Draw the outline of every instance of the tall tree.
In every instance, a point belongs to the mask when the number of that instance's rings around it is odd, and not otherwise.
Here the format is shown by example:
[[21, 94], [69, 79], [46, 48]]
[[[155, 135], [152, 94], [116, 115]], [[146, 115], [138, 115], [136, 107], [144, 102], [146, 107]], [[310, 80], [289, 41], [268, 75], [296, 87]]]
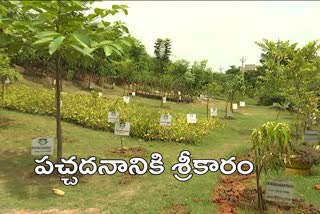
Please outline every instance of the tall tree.
[[[64, 1], [59, 0], [57, 1], [17, 1], [5, 6], [10, 9], [20, 10], [29, 15], [31, 19], [27, 21], [22, 21], [18, 19], [12, 19], [8, 25], [5, 25], [6, 29], [1, 31], [1, 37], [6, 39], [6, 45], [8, 49], [13, 44], [20, 47], [25, 43], [35, 49], [47, 49], [49, 53], [54, 59], [55, 63], [56, 91], [55, 100], [56, 98], [56, 118], [57, 140], [57, 162], [60, 162], [62, 155], [62, 138], [61, 115], [61, 99], [60, 90], [62, 67], [62, 60], [69, 61], [71, 57], [80, 59], [80, 56], [86, 56], [94, 60], [94, 52], [103, 49], [105, 56], [108, 57], [114, 53], [121, 53], [122, 45], [129, 43], [123, 37], [119, 36], [125, 28], [121, 27], [116, 31], [108, 26], [111, 24], [101, 19], [107, 16], [122, 11], [127, 14], [127, 6], [123, 5], [113, 5], [111, 9], [107, 9], [95, 8], [93, 13], [86, 14], [90, 9], [92, 2]], [[2, 15], [1, 20], [6, 20], [6, 17]], [[10, 38], [11, 34], [15, 37]]]
[[[159, 76], [160, 80], [160, 82], [164, 82], [161, 80], [167, 69], [170, 61], [171, 49], [171, 40], [168, 38], [164, 39], [158, 38], [155, 43], [154, 48], [154, 53], [156, 57], [157, 67], [156, 65], [157, 72]], [[163, 84], [160, 84], [161, 96], [161, 107], [163, 106], [163, 102], [164, 88]]]

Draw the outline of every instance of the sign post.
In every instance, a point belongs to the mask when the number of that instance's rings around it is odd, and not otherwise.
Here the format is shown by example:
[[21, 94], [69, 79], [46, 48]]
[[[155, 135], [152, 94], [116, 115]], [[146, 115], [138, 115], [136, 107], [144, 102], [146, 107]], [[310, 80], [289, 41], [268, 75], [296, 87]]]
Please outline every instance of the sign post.
[[130, 134], [130, 123], [128, 122], [118, 122], [118, 120], [115, 124], [114, 134], [117, 135], [121, 136], [120, 137], [121, 149], [123, 149], [123, 141], [122, 136], [129, 136]]
[[210, 114], [212, 117], [216, 117], [217, 115], [217, 108], [216, 107], [212, 107], [210, 110]]
[[163, 126], [171, 126], [172, 122], [172, 116], [168, 114], [166, 115], [161, 115], [160, 120], [160, 125]]
[[53, 155], [54, 147], [54, 138], [40, 137], [38, 138], [36, 138], [32, 139], [32, 150], [31, 152], [33, 156], [42, 155]]
[[266, 190], [266, 200], [275, 202], [292, 203], [293, 195], [293, 189], [294, 187], [293, 182], [289, 181], [283, 181], [271, 180], [267, 180], [266, 185], [267, 185]]
[[187, 114], [187, 123], [191, 123], [192, 124], [197, 123], [197, 119], [196, 114], [190, 113], [191, 114]]

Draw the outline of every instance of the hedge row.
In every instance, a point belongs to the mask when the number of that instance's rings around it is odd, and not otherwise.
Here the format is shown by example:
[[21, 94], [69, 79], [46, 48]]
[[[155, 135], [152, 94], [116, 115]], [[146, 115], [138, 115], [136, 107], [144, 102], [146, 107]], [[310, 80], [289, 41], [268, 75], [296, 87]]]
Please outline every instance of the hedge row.
[[[117, 110], [120, 114], [120, 120], [127, 121], [131, 123], [130, 135], [147, 140], [160, 140], [191, 143], [199, 142], [211, 130], [221, 125], [218, 121], [213, 119], [208, 120], [199, 118], [197, 124], [188, 124], [186, 120], [186, 115], [182, 114], [172, 114], [173, 118], [171, 126], [160, 126], [159, 120], [162, 112], [154, 111], [134, 103], [126, 104], [122, 102], [122, 98], [114, 99], [107, 99], [102, 97], [74, 94], [70, 94], [62, 93], [62, 120], [69, 121], [87, 127], [112, 131], [114, 130], [114, 123], [107, 123], [107, 112]], [[33, 114], [55, 115], [56, 108], [55, 105], [55, 94], [54, 90], [46, 89], [35, 89], [21, 85], [10, 85], [6, 90], [5, 100], [2, 104], [5, 108]]]

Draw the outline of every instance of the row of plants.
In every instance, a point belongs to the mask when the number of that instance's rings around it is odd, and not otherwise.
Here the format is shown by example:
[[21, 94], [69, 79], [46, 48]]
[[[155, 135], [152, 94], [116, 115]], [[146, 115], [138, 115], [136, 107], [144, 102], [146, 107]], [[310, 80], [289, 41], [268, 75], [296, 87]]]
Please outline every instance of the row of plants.
[[[186, 120], [186, 115], [182, 114], [177, 114], [171, 113], [173, 117], [172, 125], [164, 127], [160, 125], [159, 121], [161, 114], [168, 112], [155, 111], [133, 103], [127, 104], [123, 103], [122, 99], [108, 99], [97, 96], [94, 92], [91, 96], [76, 94], [62, 93], [61, 102], [62, 105], [61, 110], [62, 119], [66, 121], [72, 122], [86, 127], [114, 131], [114, 124], [108, 123], [107, 116], [109, 111], [116, 111], [120, 112], [120, 120], [131, 122], [130, 136], [137, 137], [146, 140], [160, 140], [190, 143], [195, 143], [200, 141], [203, 137], [207, 135], [209, 131], [222, 125], [215, 119], [199, 119], [196, 124], [188, 124]], [[6, 90], [6, 96], [2, 104], [4, 108], [15, 110], [28, 113], [50, 115], [54, 116], [56, 111], [55, 102], [55, 91], [48, 89], [36, 89], [21, 85], [9, 85]]]

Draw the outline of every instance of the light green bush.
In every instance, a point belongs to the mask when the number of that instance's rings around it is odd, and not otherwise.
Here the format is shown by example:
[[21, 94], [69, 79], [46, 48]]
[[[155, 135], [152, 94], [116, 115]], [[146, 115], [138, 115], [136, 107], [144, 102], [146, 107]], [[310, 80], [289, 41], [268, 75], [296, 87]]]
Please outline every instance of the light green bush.
[[[173, 118], [172, 125], [167, 127], [160, 126], [159, 121], [161, 113], [133, 103], [127, 104], [123, 103], [121, 98], [109, 100], [102, 97], [89, 96], [76, 94], [66, 94], [62, 93], [62, 116], [63, 120], [72, 122], [87, 127], [112, 131], [115, 125], [107, 122], [107, 115], [108, 111], [116, 111], [120, 112], [120, 119], [131, 123], [130, 135], [147, 140], [161, 140], [191, 143], [199, 142], [203, 137], [207, 135], [209, 131], [220, 125], [218, 121], [213, 119], [208, 121], [204, 119], [199, 119], [197, 124], [188, 124], [186, 120], [186, 115], [180, 114], [172, 114]], [[19, 85], [13, 85], [7, 88], [7, 94], [4, 105], [5, 108], [29, 113], [51, 115], [55, 115], [55, 95], [54, 90], [46, 89], [35, 89]]]

